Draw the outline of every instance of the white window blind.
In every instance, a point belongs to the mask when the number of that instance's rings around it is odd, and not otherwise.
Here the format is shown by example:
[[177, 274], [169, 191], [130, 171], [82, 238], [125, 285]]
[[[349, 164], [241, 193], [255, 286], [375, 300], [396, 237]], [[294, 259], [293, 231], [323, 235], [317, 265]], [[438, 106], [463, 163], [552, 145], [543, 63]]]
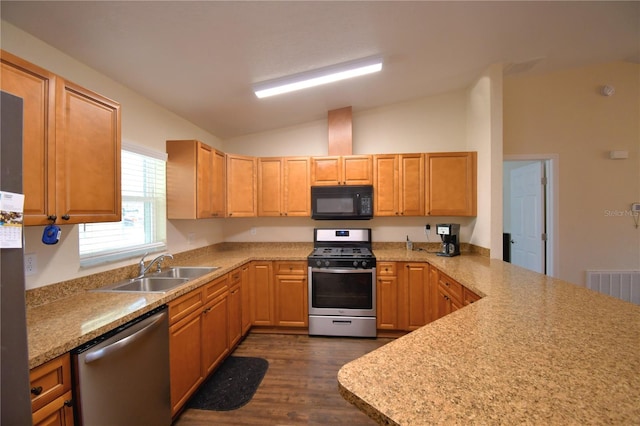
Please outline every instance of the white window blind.
[[121, 161], [122, 222], [81, 224], [79, 229], [80, 266], [88, 266], [140, 256], [147, 252], [164, 251], [166, 246], [166, 154], [153, 151], [123, 142]]

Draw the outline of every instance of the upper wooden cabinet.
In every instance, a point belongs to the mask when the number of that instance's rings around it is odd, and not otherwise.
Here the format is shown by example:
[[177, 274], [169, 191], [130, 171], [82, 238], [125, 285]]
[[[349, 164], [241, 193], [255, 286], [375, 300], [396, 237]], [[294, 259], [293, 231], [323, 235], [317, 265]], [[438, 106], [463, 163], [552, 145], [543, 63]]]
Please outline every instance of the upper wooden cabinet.
[[328, 185], [369, 185], [373, 183], [373, 163], [371, 155], [351, 155], [347, 156], [312, 157], [312, 161], [311, 182], [313, 186]]
[[275, 158], [258, 158], [258, 216], [310, 216], [310, 157], [277, 157]]
[[476, 186], [477, 162], [477, 152], [451, 152], [447, 153], [425, 153], [427, 182], [426, 191], [426, 214], [433, 216], [475, 216], [477, 211], [477, 190]]
[[197, 140], [170, 140], [165, 143], [168, 156], [167, 169], [167, 210], [169, 219], [194, 219], [218, 217], [224, 217], [225, 169], [225, 157], [223, 153]]
[[227, 182], [226, 180], [227, 217], [253, 217], [257, 216], [257, 159], [253, 157], [230, 154], [226, 154]]
[[56, 133], [56, 155], [57, 159], [56, 180], [56, 209], [63, 221], [69, 223], [108, 222], [121, 220], [121, 187], [120, 183], [121, 137], [120, 107], [117, 103], [72, 83], [65, 81], [58, 85], [58, 93]]
[[1, 89], [22, 98], [24, 103], [23, 153], [23, 190], [25, 194], [25, 225], [47, 225], [55, 217], [61, 224], [115, 221], [121, 220], [120, 160], [121, 138], [121, 111], [118, 103], [63, 79], [50, 72], [1, 50]]
[[424, 216], [424, 154], [387, 154], [385, 155], [375, 155], [373, 159], [374, 179], [374, 216]]

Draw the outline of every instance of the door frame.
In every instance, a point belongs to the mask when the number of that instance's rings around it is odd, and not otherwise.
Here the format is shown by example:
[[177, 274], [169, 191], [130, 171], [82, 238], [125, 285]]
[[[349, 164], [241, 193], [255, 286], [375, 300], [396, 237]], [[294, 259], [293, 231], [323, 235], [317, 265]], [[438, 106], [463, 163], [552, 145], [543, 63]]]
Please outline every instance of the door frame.
[[[545, 205], [547, 242], [546, 247], [546, 275], [557, 278], [557, 271], [560, 259], [559, 240], [558, 230], [559, 228], [559, 167], [559, 154], [521, 154], [519, 155], [503, 155], [503, 162], [532, 161], [540, 161], [545, 163], [545, 171], [547, 182], [545, 193]], [[503, 175], [503, 183], [505, 178]]]

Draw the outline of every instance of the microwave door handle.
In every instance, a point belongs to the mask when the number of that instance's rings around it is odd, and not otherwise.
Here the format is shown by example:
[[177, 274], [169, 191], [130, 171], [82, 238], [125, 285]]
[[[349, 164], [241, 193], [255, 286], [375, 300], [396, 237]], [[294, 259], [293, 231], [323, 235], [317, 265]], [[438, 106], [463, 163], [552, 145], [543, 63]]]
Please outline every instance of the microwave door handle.
[[360, 193], [356, 193], [356, 204], [355, 208], [356, 212], [355, 212], [357, 216], [360, 216], [361, 212], [361, 206], [360, 197]]

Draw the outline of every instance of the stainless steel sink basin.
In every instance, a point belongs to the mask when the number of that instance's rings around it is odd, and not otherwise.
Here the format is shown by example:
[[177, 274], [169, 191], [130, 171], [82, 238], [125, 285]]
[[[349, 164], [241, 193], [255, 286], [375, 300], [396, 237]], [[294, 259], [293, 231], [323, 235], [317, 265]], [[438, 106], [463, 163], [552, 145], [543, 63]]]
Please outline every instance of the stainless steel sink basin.
[[183, 278], [152, 277], [144, 277], [124, 281], [108, 286], [97, 289], [94, 291], [105, 292], [166, 292], [190, 280]]
[[206, 274], [214, 271], [220, 268], [217, 267], [173, 267], [163, 271], [158, 273], [158, 272], [151, 274], [150, 277], [160, 277], [179, 278], [194, 279]]
[[163, 271], [154, 273], [141, 277], [123, 281], [93, 290], [97, 292], [139, 292], [162, 293], [169, 291], [189, 281], [219, 269], [218, 267], [174, 267]]

